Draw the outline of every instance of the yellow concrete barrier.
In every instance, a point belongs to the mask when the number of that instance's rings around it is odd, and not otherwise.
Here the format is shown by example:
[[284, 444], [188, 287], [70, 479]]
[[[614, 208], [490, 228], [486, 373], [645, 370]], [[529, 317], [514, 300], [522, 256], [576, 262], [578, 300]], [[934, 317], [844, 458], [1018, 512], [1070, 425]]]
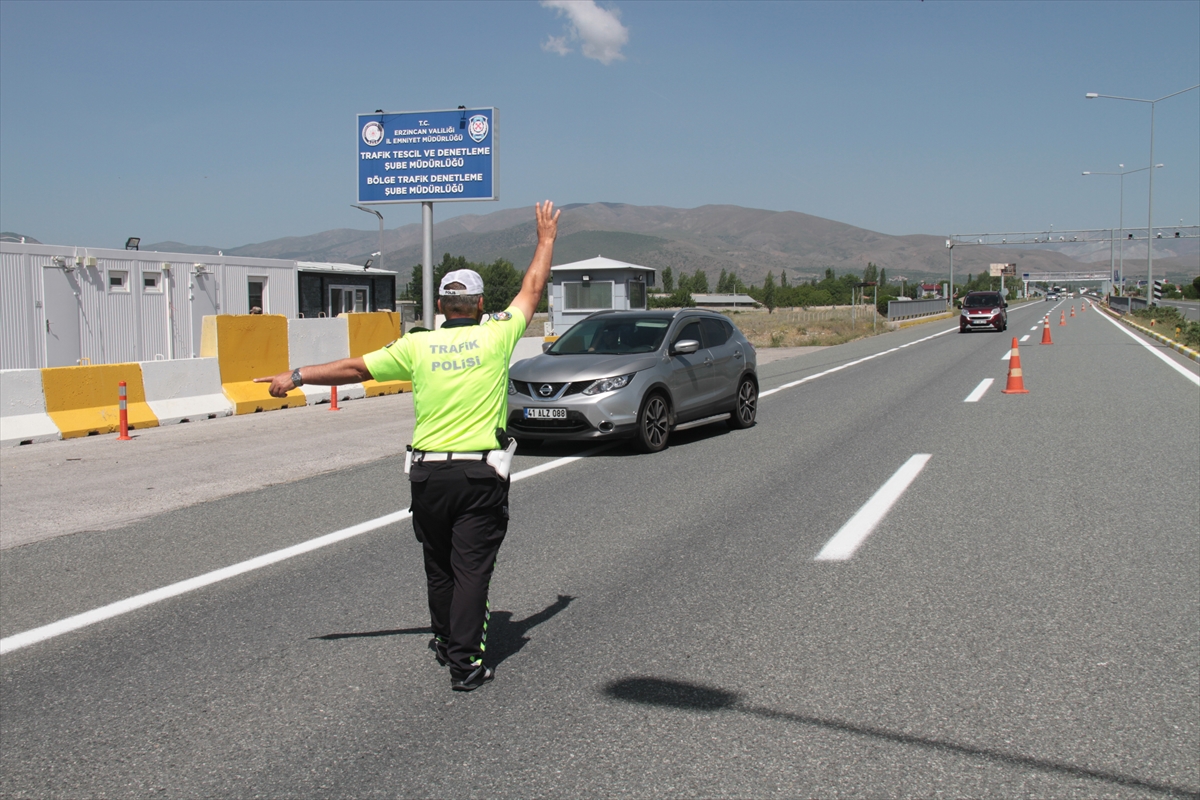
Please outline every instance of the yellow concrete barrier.
[[305, 394], [300, 390], [293, 390], [284, 398], [274, 398], [269, 393], [267, 384], [252, 383], [254, 378], [278, 374], [289, 370], [287, 317], [280, 315], [218, 315], [204, 317], [202, 326], [201, 357], [217, 357], [223, 393], [233, 404], [237, 415], [306, 405]]
[[158, 420], [146, 402], [140, 365], [136, 363], [119, 363], [115, 364], [48, 368], [41, 370], [47, 413], [61, 432], [63, 439], [117, 432], [119, 428], [119, 381], [127, 382], [127, 415], [130, 429], [158, 427]]
[[[354, 358], [379, 349], [400, 338], [400, 316], [398, 312], [381, 311], [377, 312], [347, 314], [350, 358]], [[408, 381], [390, 381], [380, 382], [373, 380], [367, 380], [362, 383], [367, 397], [371, 397], [412, 391], [412, 384]]]

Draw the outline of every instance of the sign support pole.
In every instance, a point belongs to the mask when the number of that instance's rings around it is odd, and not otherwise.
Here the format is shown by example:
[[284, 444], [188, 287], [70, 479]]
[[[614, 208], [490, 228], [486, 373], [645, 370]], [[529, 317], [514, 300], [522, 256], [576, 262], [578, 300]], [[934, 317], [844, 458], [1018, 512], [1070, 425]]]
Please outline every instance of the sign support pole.
[[423, 234], [422, 257], [422, 293], [423, 327], [433, 331], [435, 316], [433, 277], [433, 203], [425, 200], [422, 204], [422, 222]]

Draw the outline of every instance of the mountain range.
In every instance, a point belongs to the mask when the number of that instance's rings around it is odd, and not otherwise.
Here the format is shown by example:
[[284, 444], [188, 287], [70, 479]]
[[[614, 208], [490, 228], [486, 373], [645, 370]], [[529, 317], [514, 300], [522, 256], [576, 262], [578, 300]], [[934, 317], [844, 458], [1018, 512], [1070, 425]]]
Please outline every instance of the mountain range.
[[[823, 276], [827, 268], [860, 273], [870, 261], [887, 270], [888, 278], [929, 279], [946, 274], [950, 265], [944, 235], [889, 235], [798, 212], [782, 212], [728, 205], [710, 205], [687, 209], [599, 202], [563, 206], [554, 263], [563, 264], [600, 255], [649, 267], [692, 273], [702, 268], [714, 282], [722, 269], [733, 271], [747, 284], [761, 283], [769, 270], [777, 277], [785, 270], [791, 281]], [[531, 208], [516, 208], [480, 215], [468, 214], [434, 222], [434, 256], [439, 261], [443, 252], [484, 263], [505, 257], [521, 270], [530, 262], [536, 243], [536, 231]], [[1017, 263], [1017, 272], [1078, 271], [1108, 260], [1108, 243], [1065, 243], [1039, 247], [955, 246], [954, 269], [956, 277], [987, 270], [989, 263]], [[344, 228], [221, 249], [226, 256], [246, 256], [363, 264], [379, 246], [379, 232]], [[384, 231], [384, 267], [407, 275], [421, 259], [421, 224], [411, 224]], [[1155, 244], [1156, 273], [1189, 278], [1200, 271], [1200, 239], [1164, 240]], [[145, 250], [216, 255], [218, 248], [174, 242], [160, 242], [141, 246]], [[1144, 245], [1128, 247], [1124, 264], [1130, 276], [1145, 264]]]

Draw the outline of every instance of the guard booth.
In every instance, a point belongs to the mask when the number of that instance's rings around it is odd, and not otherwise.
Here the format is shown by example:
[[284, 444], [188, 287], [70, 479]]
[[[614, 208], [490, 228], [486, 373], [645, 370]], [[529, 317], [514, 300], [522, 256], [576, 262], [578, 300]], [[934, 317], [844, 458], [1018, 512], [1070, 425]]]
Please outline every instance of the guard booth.
[[301, 318], [335, 317], [342, 313], [357, 313], [396, 310], [396, 272], [348, 264], [298, 261], [296, 264], [299, 314]]
[[600, 310], [614, 309], [626, 310], [647, 308], [647, 288], [655, 285], [655, 269], [610, 259], [599, 255], [594, 258], [552, 267], [549, 303], [553, 334], [560, 335], [575, 323]]

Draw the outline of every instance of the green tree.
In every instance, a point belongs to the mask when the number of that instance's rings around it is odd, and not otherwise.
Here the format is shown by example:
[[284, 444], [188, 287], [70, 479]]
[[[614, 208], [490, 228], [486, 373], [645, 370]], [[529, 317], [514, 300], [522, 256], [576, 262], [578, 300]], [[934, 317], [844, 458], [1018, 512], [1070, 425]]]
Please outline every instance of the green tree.
[[768, 271], [767, 275], [764, 282], [761, 301], [768, 310], [769, 315], [777, 307], [777, 292], [772, 272]]
[[690, 290], [695, 293], [709, 293], [709, 284], [707, 275], [702, 268], [698, 268], [692, 278]]
[[885, 286], [889, 283], [886, 274], [886, 269], [880, 267], [879, 271], [878, 282], [881, 287]]
[[[447, 272], [460, 269], [472, 268], [471, 264], [462, 256], [452, 257], [449, 253], [445, 253], [440, 264], [434, 264], [433, 274], [434, 284], [434, 301], [436, 310], [437, 288], [441, 280]], [[411, 297], [416, 301], [416, 306], [418, 318], [423, 316], [423, 273], [422, 265], [418, 264], [412, 268], [412, 276], [410, 286]]]
[[731, 291], [729, 284], [729, 276], [726, 269], [723, 268], [720, 273], [717, 283], [717, 293], [726, 293]]
[[690, 293], [694, 290], [692, 277], [685, 272], [681, 271], [676, 286], [676, 290]]
[[781, 269], [780, 281], [779, 285], [781, 289], [787, 289], [789, 286], [786, 271]]
[[667, 267], [662, 270], [662, 282], [664, 291], [671, 294], [675, 289], [673, 270], [669, 267]]
[[863, 282], [879, 282], [879, 268], [873, 263], [869, 261], [863, 272]]
[[484, 312], [490, 314], [505, 310], [521, 289], [523, 275], [516, 270], [512, 263], [504, 259], [498, 259], [491, 264], [477, 268], [484, 282]]

